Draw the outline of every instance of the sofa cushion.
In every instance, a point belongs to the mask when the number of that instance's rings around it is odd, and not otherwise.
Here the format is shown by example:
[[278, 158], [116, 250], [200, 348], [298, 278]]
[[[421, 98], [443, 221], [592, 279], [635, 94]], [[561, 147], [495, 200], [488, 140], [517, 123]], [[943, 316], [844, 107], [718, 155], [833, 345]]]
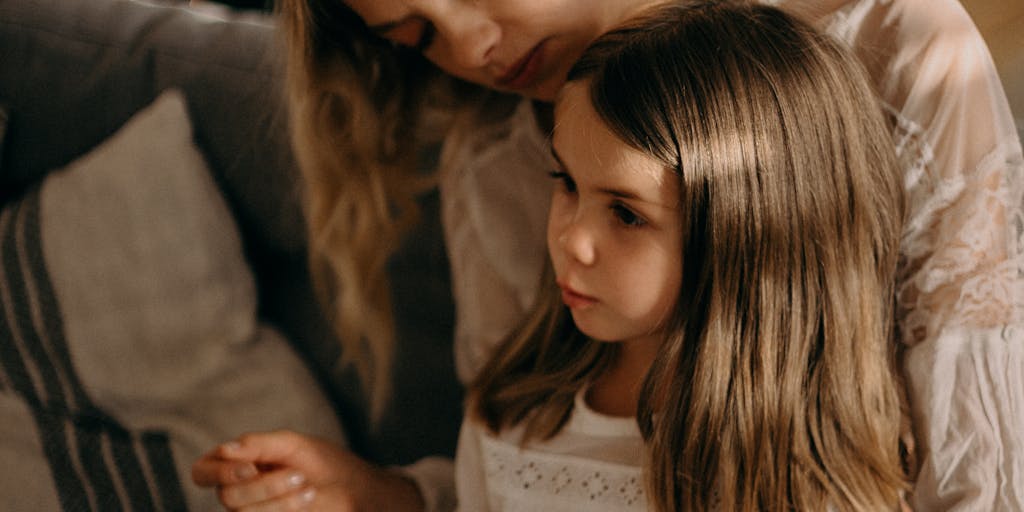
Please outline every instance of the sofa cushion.
[[250, 244], [260, 249], [295, 254], [304, 248], [301, 216], [296, 204], [297, 194], [281, 93], [282, 64], [271, 16], [229, 13], [223, 20], [182, 8], [128, 0], [0, 0], [0, 103], [11, 108], [10, 132], [0, 182], [0, 198], [38, 182], [50, 169], [65, 165], [107, 138], [133, 114], [169, 87], [184, 90], [194, 124], [197, 143], [225, 193]]
[[49, 173], [41, 185], [5, 207], [0, 218], [0, 414], [0, 510], [111, 509], [216, 510], [215, 493], [191, 485], [189, 467], [202, 452], [245, 431], [287, 428], [345, 442], [333, 410], [311, 375], [281, 334], [257, 320], [255, 287], [233, 219], [192, 138], [192, 132], [181, 93], [166, 92], [101, 145], [63, 169]]

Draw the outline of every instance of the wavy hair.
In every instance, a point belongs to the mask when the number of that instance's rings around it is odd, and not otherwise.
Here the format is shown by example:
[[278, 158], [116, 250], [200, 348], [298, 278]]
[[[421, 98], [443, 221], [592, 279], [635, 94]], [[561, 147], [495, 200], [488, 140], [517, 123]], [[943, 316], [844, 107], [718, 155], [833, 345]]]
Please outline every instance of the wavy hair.
[[341, 364], [354, 366], [371, 402], [371, 417], [379, 419], [389, 395], [395, 337], [386, 262], [418, 217], [417, 197], [430, 185], [429, 177], [417, 170], [418, 126], [429, 85], [442, 77], [417, 53], [395, 48], [371, 33], [359, 17], [337, 0], [280, 0], [277, 10], [286, 50], [286, 89], [292, 146], [301, 172], [311, 275], [342, 348]]
[[512, 113], [517, 97], [456, 79], [436, 69], [418, 51], [391, 44], [370, 31], [358, 15], [338, 0], [280, 0], [276, 7], [286, 51], [286, 91], [292, 147], [301, 173], [311, 275], [342, 348], [341, 367], [354, 366], [371, 404], [371, 419], [379, 419], [390, 395], [395, 338], [387, 263], [419, 216], [418, 197], [437, 186], [435, 172], [419, 164], [417, 158], [443, 138], [450, 147], [467, 140], [481, 126], [500, 122]]
[[[896, 510], [906, 482], [900, 459], [901, 410], [894, 338], [894, 284], [904, 207], [902, 184], [888, 125], [863, 68], [847, 48], [777, 8], [740, 2], [680, 3], [660, 7], [593, 42], [570, 73], [569, 80], [587, 84], [593, 106], [610, 129], [626, 143], [678, 171], [683, 222], [682, 287], [661, 348], [644, 381], [636, 416], [647, 447], [645, 478], [651, 505], [658, 511], [853, 510]], [[586, 339], [557, 298], [548, 269], [542, 294], [529, 320], [502, 345], [474, 383], [469, 396], [470, 411], [496, 431], [525, 421], [527, 439], [553, 437], [572, 413], [572, 395], [615, 362], [616, 346]]]

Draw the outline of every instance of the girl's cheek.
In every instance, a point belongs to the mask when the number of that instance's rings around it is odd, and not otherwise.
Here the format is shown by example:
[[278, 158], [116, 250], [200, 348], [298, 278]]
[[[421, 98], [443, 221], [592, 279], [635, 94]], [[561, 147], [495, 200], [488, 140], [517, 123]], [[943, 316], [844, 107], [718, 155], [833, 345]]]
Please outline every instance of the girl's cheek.
[[549, 211], [547, 228], [548, 232], [548, 242], [553, 248], [559, 237], [566, 227], [566, 220], [571, 214], [571, 210], [569, 198], [563, 193], [557, 190], [553, 194]]

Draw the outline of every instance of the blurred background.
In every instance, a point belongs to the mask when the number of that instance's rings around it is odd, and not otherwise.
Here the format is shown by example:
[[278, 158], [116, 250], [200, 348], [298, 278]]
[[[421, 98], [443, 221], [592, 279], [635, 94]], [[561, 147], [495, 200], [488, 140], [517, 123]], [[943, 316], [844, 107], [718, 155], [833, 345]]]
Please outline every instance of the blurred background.
[[962, 0], [962, 3], [975, 22], [986, 41], [999, 71], [1017, 122], [1018, 130], [1024, 141], [1024, 0]]

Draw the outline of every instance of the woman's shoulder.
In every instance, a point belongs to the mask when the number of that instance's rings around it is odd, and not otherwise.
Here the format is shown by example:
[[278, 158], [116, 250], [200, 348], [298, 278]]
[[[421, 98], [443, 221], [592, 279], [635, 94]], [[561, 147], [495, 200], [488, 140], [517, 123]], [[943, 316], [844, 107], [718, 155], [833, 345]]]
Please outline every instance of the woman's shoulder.
[[[820, 26], [831, 35], [849, 44], [873, 74], [879, 71], [873, 66], [884, 65], [889, 72], [905, 68], [919, 69], [925, 64], [941, 67], [942, 61], [952, 64], [965, 57], [976, 58], [978, 52], [986, 49], [984, 41], [969, 15], [957, 0], [847, 0], [821, 18]], [[791, 0], [802, 3], [808, 0]]]
[[[999, 78], [985, 42], [969, 15], [957, 0], [847, 0], [819, 21], [819, 26], [851, 48], [865, 67], [882, 99], [895, 113], [926, 131], [940, 133], [951, 127], [962, 126], [963, 109], [970, 103], [972, 112], [968, 117], [980, 123], [1005, 125], [1005, 97], [997, 97]], [[801, 4], [813, 0], [789, 0]]]

